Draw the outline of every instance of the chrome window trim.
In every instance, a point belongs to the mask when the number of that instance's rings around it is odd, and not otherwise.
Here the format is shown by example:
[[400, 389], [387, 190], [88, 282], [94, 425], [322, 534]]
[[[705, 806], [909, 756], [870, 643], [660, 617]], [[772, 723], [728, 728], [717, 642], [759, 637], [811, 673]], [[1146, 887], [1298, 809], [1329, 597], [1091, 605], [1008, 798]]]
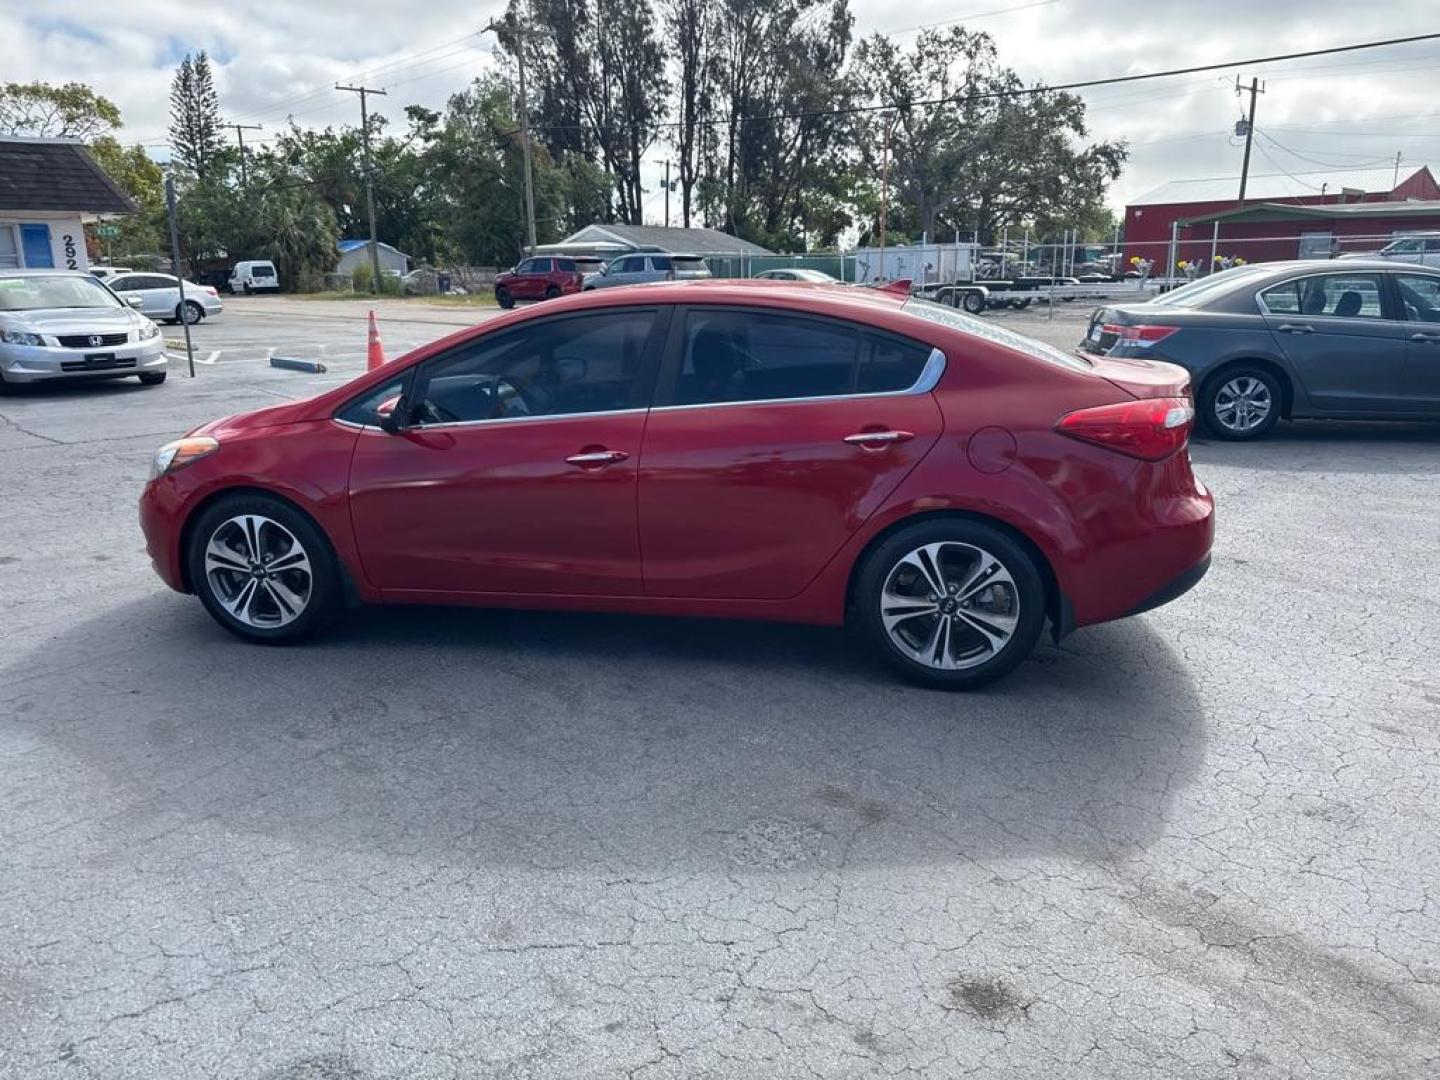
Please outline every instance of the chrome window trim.
[[[714, 402], [529, 416], [506, 417], [432, 424], [416, 424], [405, 430], [432, 431], [529, 422], [554, 421], [700, 409], [757, 405], [795, 404], [916, 396], [933, 392], [948, 366], [947, 357], [937, 346], [933, 348], [915, 383], [903, 390], [801, 397]], [[361, 424], [332, 415], [333, 422], [362, 431], [379, 429], [379, 425]]]
[[947, 367], [947, 357], [938, 347], [932, 347], [931, 352], [915, 383], [903, 390], [794, 397], [694, 403], [690, 404], [655, 406], [650, 412], [664, 412], [686, 410], [758, 405], [793, 404], [903, 397], [927, 394], [934, 390]]

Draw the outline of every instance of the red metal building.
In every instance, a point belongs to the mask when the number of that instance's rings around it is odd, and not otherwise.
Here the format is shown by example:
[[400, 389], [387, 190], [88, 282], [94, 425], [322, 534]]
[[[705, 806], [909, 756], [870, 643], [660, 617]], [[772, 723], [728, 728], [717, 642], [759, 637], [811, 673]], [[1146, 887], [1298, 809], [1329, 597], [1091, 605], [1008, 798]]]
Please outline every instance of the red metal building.
[[1124, 230], [1125, 259], [1138, 256], [1153, 260], [1157, 276], [1165, 271], [1174, 226], [1180, 242], [1174, 258], [1210, 266], [1212, 252], [1227, 258], [1241, 257], [1250, 262], [1325, 256], [1349, 251], [1376, 250], [1399, 233], [1440, 228], [1440, 186], [1427, 166], [1412, 166], [1397, 171], [1394, 167], [1295, 174], [1263, 174], [1250, 176], [1243, 208], [1238, 200], [1238, 176], [1169, 182], [1126, 207]]

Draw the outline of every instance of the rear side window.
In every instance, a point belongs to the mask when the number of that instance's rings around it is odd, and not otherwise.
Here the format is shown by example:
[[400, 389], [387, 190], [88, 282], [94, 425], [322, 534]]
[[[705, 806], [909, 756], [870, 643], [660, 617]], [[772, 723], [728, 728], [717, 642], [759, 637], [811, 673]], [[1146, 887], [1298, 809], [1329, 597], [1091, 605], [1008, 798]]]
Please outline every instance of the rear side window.
[[257, 278], [275, 277], [275, 270], [270, 264], [257, 264], [251, 270], [251, 276]]
[[748, 311], [698, 310], [688, 312], [682, 340], [682, 355], [674, 395], [674, 405], [690, 405], [782, 400], [903, 391], [916, 384], [932, 350], [918, 343], [834, 321]]
[[557, 270], [564, 272], [574, 272], [576, 269], [576, 264], [574, 260], [568, 259], [556, 259], [555, 263]]
[[1347, 318], [1384, 318], [1379, 276], [1374, 274], [1328, 274], [1299, 278], [1265, 290], [1259, 295], [1267, 312], [1277, 315], [1328, 316]]

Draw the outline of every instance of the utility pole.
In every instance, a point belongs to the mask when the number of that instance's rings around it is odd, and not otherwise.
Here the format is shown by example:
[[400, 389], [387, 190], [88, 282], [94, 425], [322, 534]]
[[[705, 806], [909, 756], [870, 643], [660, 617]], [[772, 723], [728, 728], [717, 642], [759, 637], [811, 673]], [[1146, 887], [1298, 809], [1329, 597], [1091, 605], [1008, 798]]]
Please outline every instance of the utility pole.
[[243, 131], [248, 130], [258, 131], [263, 129], [261, 125], [246, 125], [234, 123], [220, 125], [236, 132], [239, 147], [240, 165], [242, 186], [248, 185], [248, 178], [243, 137]]
[[1398, 179], [1402, 157], [1402, 152], [1397, 151], [1394, 169], [1394, 174], [1392, 182], [1392, 198], [1394, 190], [1399, 186]]
[[359, 93], [360, 98], [362, 121], [362, 141], [370, 236], [369, 243], [372, 273], [372, 291], [378, 294], [381, 288], [381, 273], [380, 269], [373, 190], [373, 175], [368, 124], [367, 95], [385, 96], [387, 91], [359, 86], [346, 86], [337, 84], [335, 90]]
[[167, 173], [164, 183], [164, 192], [166, 204], [174, 274], [177, 280], [179, 299], [178, 311], [185, 336], [189, 377], [195, 377], [194, 356], [188, 312], [186, 306], [184, 273], [181, 263], [178, 236], [176, 198], [173, 175]]
[[882, 193], [879, 224], [880, 240], [880, 254], [877, 280], [884, 281], [888, 220], [888, 187], [890, 147], [894, 124], [898, 121], [898, 114], [886, 122], [884, 138], [882, 164]]
[[665, 228], [670, 228], [670, 161], [665, 162]]
[[532, 170], [524, 40], [529, 31], [528, 27], [521, 27], [513, 22], [498, 23], [492, 20], [480, 33], [494, 32], [504, 45], [503, 33], [513, 33], [516, 41], [515, 53], [518, 67], [518, 82], [525, 192], [525, 204], [528, 238], [528, 254], [533, 255], [537, 245]]
[[1245, 200], [1255, 123], [1256, 105], [1258, 94], [1266, 92], [1258, 79], [1253, 76], [1249, 88], [1243, 87], [1237, 74], [1235, 88], [1237, 97], [1246, 92], [1250, 94], [1248, 117], [1245, 123], [1245, 142], [1238, 198], [1238, 202], [1242, 207]]

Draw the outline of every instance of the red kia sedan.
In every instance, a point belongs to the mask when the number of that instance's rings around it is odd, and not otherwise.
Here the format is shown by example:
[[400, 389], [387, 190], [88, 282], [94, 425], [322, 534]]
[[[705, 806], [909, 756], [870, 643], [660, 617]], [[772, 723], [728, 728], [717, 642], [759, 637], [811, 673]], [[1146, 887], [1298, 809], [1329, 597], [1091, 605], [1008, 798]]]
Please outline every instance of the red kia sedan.
[[1169, 364], [1071, 355], [935, 304], [870, 290], [744, 282], [690, 282], [583, 293], [509, 314], [428, 345], [317, 398], [217, 420], [160, 449], [141, 500], [141, 521], [157, 573], [175, 590], [195, 593], [223, 627], [253, 642], [287, 642], [317, 632], [352, 602], [441, 603], [857, 624], [902, 673], [940, 688], [972, 687], [1009, 671], [1030, 652], [1048, 620], [1056, 640], [1078, 627], [1131, 615], [1176, 598], [1205, 574], [1213, 535], [1213, 499], [1192, 473], [1187, 447], [1193, 412], [1186, 372]]

